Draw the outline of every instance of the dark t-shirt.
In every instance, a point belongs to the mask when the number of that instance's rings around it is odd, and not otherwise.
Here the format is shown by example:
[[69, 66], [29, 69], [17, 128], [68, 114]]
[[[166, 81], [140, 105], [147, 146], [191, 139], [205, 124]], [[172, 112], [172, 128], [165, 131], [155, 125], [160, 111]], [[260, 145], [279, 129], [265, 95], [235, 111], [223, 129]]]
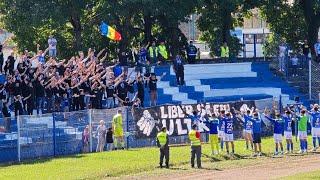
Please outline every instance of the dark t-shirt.
[[113, 132], [111, 131], [107, 131], [106, 136], [106, 143], [113, 143]]
[[157, 89], [157, 79], [152, 80], [154, 79], [150, 79], [149, 82], [149, 87], [150, 91], [156, 91]]
[[109, 98], [113, 97], [115, 90], [113, 89], [115, 89], [113, 85], [109, 85], [111, 86], [108, 86], [106, 90], [107, 98]]
[[0, 49], [0, 64], [3, 64], [4, 60], [4, 56], [2, 51]]
[[13, 91], [13, 95], [15, 96], [22, 95], [22, 90], [21, 85], [20, 83], [18, 88], [17, 83], [14, 87]]
[[137, 84], [138, 95], [140, 96], [144, 95], [144, 82], [142, 81], [138, 81]]
[[304, 43], [302, 46], [303, 53], [306, 57], [309, 53], [310, 51], [310, 49], [309, 45]]
[[9, 56], [8, 59], [8, 68], [9, 70], [13, 70], [14, 68], [14, 66], [15, 60], [13, 56]]
[[36, 79], [34, 83], [35, 95], [37, 97], [44, 97], [45, 95], [45, 89], [43, 85], [41, 85], [41, 83], [37, 80]]

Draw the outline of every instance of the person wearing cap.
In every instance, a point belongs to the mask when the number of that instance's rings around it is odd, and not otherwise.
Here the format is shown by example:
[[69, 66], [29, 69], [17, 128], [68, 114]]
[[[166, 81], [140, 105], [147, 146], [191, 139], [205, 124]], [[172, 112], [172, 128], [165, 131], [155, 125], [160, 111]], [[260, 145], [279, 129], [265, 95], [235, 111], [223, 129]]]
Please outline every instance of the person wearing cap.
[[195, 156], [197, 159], [197, 166], [198, 168], [202, 168], [201, 163], [201, 136], [200, 132], [195, 129], [197, 129], [197, 125], [195, 124], [192, 125], [192, 129], [189, 133], [188, 135], [191, 143], [191, 167], [194, 168], [194, 166]]
[[190, 41], [190, 42], [186, 49], [188, 60], [189, 64], [194, 64], [195, 62], [196, 57], [197, 55], [197, 51], [198, 51], [196, 47], [196, 46], [193, 45], [193, 41]]
[[113, 116], [112, 124], [112, 128], [114, 133], [115, 147], [115, 149], [124, 149], [124, 140], [123, 123], [122, 113], [121, 109], [118, 109], [117, 112], [117, 114]]
[[[281, 115], [280, 113], [276, 113], [276, 118], [274, 119], [266, 115], [266, 111], [264, 114], [267, 119], [274, 125], [274, 135], [275, 147], [275, 151], [274, 155], [278, 155], [278, 154], [282, 155], [283, 153], [282, 135], [284, 132], [284, 121], [281, 117]], [[280, 145], [281, 150], [280, 152], [278, 151], [279, 147]]]
[[105, 122], [102, 120], [100, 120], [99, 125], [97, 128], [96, 132], [96, 136], [98, 141], [97, 145], [96, 152], [103, 152], [105, 144], [106, 138], [106, 129]]
[[163, 168], [163, 163], [164, 157], [166, 161], [165, 162], [166, 168], [169, 168], [169, 138], [168, 136], [166, 127], [162, 127], [161, 131], [157, 134], [157, 145], [160, 149], [160, 160], [159, 165], [160, 163], [160, 168]]
[[262, 130], [261, 125], [262, 127], [262, 122], [261, 118], [257, 112], [254, 112], [253, 115], [253, 117], [248, 117], [248, 121], [252, 122], [252, 123], [253, 141], [255, 154], [253, 155], [256, 156], [261, 156], [262, 149], [261, 146], [261, 134]]

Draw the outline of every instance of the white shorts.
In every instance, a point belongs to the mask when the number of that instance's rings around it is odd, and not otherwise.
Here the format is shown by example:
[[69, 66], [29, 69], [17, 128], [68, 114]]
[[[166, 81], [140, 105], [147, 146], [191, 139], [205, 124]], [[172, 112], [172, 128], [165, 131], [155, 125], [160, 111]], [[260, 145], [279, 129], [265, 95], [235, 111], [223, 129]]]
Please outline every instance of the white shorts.
[[247, 134], [252, 134], [252, 130], [245, 130], [244, 128], [243, 132]]
[[218, 133], [218, 137], [224, 139], [224, 133], [225, 135], [224, 131], [219, 130]]
[[284, 137], [287, 139], [292, 139], [292, 132], [290, 131], [284, 131]]
[[279, 143], [282, 142], [282, 134], [274, 134], [274, 139], [275, 143]]
[[300, 140], [303, 139], [307, 139], [307, 132], [305, 131], [298, 131], [298, 136]]
[[233, 142], [234, 140], [233, 134], [224, 134], [224, 141], [227, 142]]
[[312, 137], [320, 137], [320, 128], [312, 128], [311, 131]]

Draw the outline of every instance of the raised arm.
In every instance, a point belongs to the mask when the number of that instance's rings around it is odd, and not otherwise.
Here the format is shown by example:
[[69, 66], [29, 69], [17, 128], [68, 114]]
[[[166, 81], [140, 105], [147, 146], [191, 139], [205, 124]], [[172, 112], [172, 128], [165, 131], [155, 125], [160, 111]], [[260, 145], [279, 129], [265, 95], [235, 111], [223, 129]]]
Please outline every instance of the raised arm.
[[107, 48], [104, 48], [100, 51], [99, 52], [97, 55], [98, 60], [99, 58], [106, 49]]
[[160, 81], [166, 74], [166, 72], [164, 72], [159, 78]]

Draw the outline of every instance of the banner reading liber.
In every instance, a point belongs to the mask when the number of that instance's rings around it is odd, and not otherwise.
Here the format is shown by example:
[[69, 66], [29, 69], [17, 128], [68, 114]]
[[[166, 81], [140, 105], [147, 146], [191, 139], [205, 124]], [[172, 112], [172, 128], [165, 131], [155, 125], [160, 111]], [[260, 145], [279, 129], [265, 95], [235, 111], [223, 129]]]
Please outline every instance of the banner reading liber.
[[[197, 111], [200, 121], [198, 124], [199, 131], [203, 132], [208, 130], [204, 122], [204, 117], [213, 113], [217, 115], [221, 110], [230, 111], [234, 113], [233, 107], [234, 108], [239, 111], [244, 111], [249, 108], [255, 107], [254, 101], [240, 101], [242, 102], [219, 103], [204, 103], [185, 105], [165, 105], [142, 109], [135, 109], [133, 113], [134, 120], [136, 124], [136, 138], [147, 138], [156, 137], [156, 133], [163, 127], [167, 127], [169, 136], [175, 136], [186, 135], [191, 129], [192, 123], [190, 117], [193, 111]], [[235, 121], [235, 130], [240, 129], [241, 125], [240, 121]]]

